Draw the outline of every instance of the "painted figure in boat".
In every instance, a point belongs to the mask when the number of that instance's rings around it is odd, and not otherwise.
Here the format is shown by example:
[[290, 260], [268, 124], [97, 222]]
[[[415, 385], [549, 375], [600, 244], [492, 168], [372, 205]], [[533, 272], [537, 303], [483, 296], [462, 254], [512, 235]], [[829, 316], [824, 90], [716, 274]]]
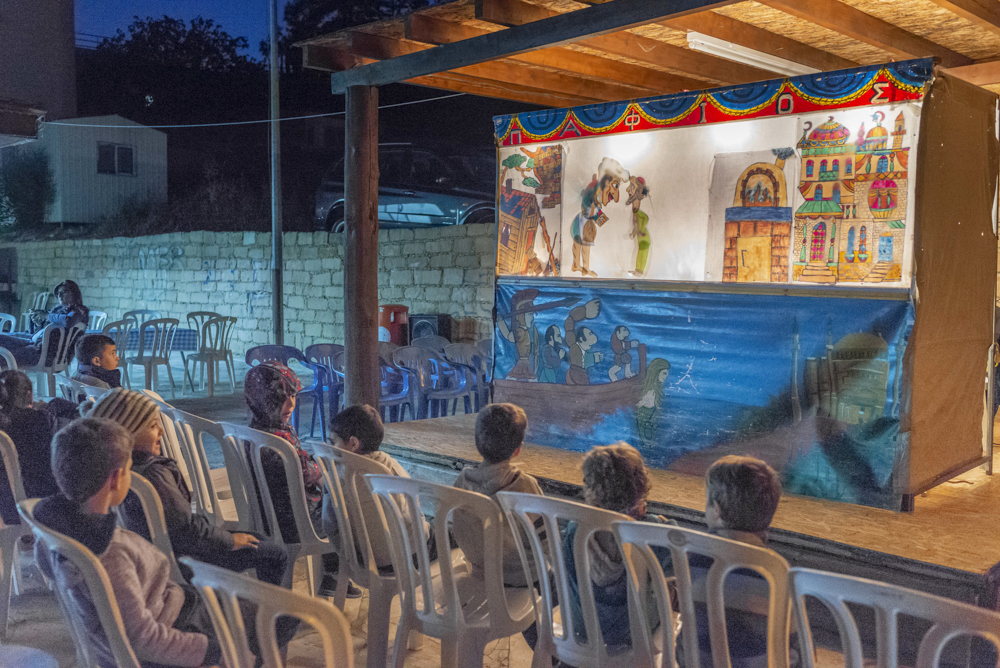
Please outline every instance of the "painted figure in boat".
[[625, 325], [620, 325], [614, 329], [611, 339], [610, 346], [614, 356], [614, 362], [609, 371], [609, 380], [613, 382], [619, 379], [619, 374], [623, 373], [621, 380], [635, 375], [632, 369], [632, 356], [630, 350], [638, 347], [639, 342], [630, 339], [630, 330]]
[[545, 335], [545, 342], [541, 352], [540, 359], [538, 381], [545, 383], [557, 383], [560, 376], [559, 372], [563, 364], [567, 359], [567, 352], [563, 345], [564, 340], [558, 325], [550, 325], [547, 329]]

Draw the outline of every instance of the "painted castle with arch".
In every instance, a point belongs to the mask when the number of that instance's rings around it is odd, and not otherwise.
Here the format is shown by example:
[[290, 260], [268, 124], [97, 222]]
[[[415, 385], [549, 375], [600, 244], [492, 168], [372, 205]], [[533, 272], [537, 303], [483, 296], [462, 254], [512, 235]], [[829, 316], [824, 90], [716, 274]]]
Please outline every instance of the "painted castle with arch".
[[850, 131], [831, 117], [814, 129], [808, 124], [797, 146], [801, 150], [800, 192], [805, 201], [795, 212], [791, 253], [793, 282], [830, 284], [844, 282], [878, 283], [899, 281], [901, 277], [907, 198], [907, 175], [909, 148], [903, 146], [906, 131], [903, 113], [896, 116], [891, 134], [883, 124], [886, 115], [878, 110], [872, 117], [874, 126], [868, 131], [861, 125], [855, 142], [850, 143]]

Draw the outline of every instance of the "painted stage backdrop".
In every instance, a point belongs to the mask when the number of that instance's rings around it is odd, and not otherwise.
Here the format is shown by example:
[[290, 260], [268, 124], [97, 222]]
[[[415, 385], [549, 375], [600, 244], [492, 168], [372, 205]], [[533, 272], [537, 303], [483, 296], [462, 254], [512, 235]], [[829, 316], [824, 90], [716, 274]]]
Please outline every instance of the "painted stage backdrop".
[[497, 275], [725, 282], [829, 284], [908, 287], [912, 239], [912, 179], [923, 90], [931, 70], [930, 61], [920, 60], [664, 97], [497, 117], [499, 233]]
[[[753, 291], [752, 284], [840, 285], [908, 289], [913, 241], [913, 181], [921, 104], [933, 63], [927, 59], [665, 97], [495, 118], [499, 155], [494, 400], [517, 403], [528, 412], [530, 441], [577, 451], [623, 439], [641, 449], [649, 465], [698, 475], [725, 453], [760, 456], [781, 471], [787, 492], [896, 509], [905, 483], [895, 473], [908, 458], [907, 435], [900, 432], [901, 366], [914, 312], [904, 290], [885, 298], [771, 295]], [[629, 290], [636, 281], [746, 283], [751, 290], [692, 292], [662, 283]]]

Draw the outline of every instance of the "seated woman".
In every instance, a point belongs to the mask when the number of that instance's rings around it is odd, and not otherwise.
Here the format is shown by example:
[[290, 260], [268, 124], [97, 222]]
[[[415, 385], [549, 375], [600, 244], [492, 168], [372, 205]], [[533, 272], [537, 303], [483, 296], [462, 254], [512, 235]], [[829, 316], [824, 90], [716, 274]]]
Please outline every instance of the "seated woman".
[[[59, 490], [50, 466], [52, 438], [60, 426], [58, 414], [61, 402], [51, 408], [46, 404], [34, 405], [31, 380], [21, 371], [9, 370], [0, 373], [0, 431], [6, 432], [13, 442], [18, 455], [20, 471], [25, 492], [29, 498], [49, 496]], [[7, 525], [20, 523], [11, 488], [5, 483], [0, 485], [0, 516]], [[0, 473], [6, 481], [6, 470], [0, 461]]]
[[81, 323], [87, 323], [89, 316], [89, 309], [83, 305], [82, 294], [78, 284], [71, 280], [66, 280], [55, 287], [54, 292], [61, 304], [48, 312], [33, 312], [30, 319], [31, 333], [0, 334], [0, 346], [10, 351], [19, 367], [29, 367], [38, 364], [41, 356], [41, 350], [44, 327], [50, 324], [65, 328]]

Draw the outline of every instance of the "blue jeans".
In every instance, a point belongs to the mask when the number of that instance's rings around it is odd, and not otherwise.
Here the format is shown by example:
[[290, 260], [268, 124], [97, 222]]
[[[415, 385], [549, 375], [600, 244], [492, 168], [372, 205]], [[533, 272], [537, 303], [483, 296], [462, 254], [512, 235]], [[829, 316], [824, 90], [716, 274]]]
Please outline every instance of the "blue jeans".
[[6, 348], [13, 355], [18, 367], [28, 367], [36, 365], [40, 358], [40, 348], [35, 346], [31, 343], [30, 338], [27, 334], [0, 334], [0, 347]]

